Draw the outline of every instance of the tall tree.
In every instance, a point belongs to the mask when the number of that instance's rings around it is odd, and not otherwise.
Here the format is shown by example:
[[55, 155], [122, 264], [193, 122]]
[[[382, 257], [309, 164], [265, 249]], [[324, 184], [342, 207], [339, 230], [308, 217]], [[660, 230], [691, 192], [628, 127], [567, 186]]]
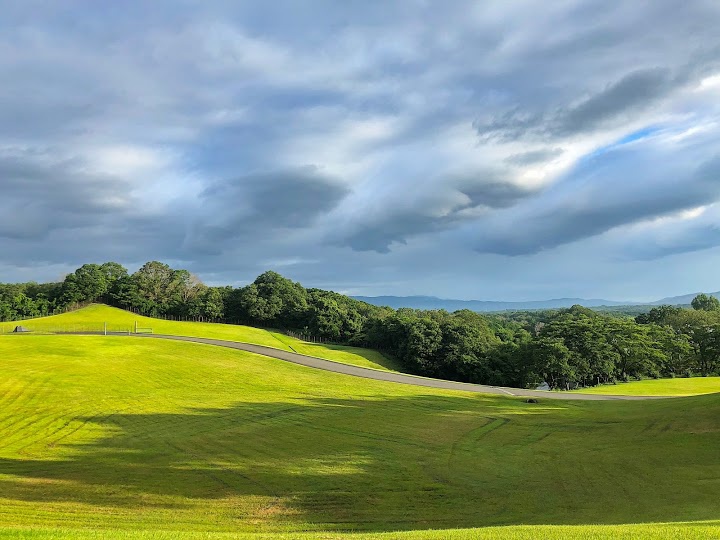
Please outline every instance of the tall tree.
[[175, 272], [169, 265], [156, 261], [146, 263], [132, 275], [132, 287], [129, 287], [128, 295], [139, 305], [135, 306], [147, 315], [159, 315], [167, 313], [169, 307], [172, 303], [174, 290], [176, 286], [175, 280], [176, 276]]
[[541, 337], [533, 342], [530, 348], [530, 352], [534, 367], [537, 372], [548, 385], [552, 389], [569, 389], [572, 384], [576, 382], [577, 378], [577, 370], [573, 358], [573, 354], [565, 345], [562, 339], [547, 337]]
[[107, 295], [110, 284], [108, 276], [101, 266], [97, 264], [84, 264], [73, 273], [66, 276], [63, 285], [62, 296], [64, 303], [69, 304], [90, 301], [95, 301], [103, 298]]
[[719, 372], [720, 368], [720, 312], [700, 310], [695, 311], [684, 310], [670, 320], [674, 328], [688, 337], [693, 353], [693, 369], [703, 375]]
[[290, 280], [273, 271], [269, 271], [259, 275], [252, 284], [244, 288], [240, 297], [240, 304], [246, 318], [266, 324], [285, 326], [292, 328], [297, 326], [305, 317], [307, 309], [307, 292], [301, 285]]
[[691, 303], [692, 308], [696, 310], [709, 311], [720, 311], [720, 301], [716, 298], [707, 294], [701, 293], [694, 298]]

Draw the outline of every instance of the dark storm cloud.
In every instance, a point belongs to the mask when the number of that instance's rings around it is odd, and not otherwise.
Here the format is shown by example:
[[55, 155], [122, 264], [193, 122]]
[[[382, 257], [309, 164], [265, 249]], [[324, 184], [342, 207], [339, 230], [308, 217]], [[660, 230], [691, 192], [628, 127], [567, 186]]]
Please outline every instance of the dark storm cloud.
[[390, 246], [394, 243], [405, 244], [409, 236], [440, 230], [456, 220], [451, 216], [443, 217], [426, 216], [409, 212], [404, 214], [395, 214], [390, 218], [373, 225], [366, 225], [361, 230], [350, 233], [338, 245], [348, 246], [356, 251], [374, 251], [380, 253], [390, 253]]
[[389, 211], [369, 211], [367, 217], [362, 224], [341, 233], [341, 239], [333, 241], [337, 245], [346, 245], [357, 251], [375, 251], [381, 253], [388, 253], [393, 243], [405, 244], [410, 238], [426, 233], [445, 230], [459, 224], [471, 221], [494, 210], [510, 207], [534, 194], [538, 191], [503, 181], [503, 171], [495, 170], [448, 177], [437, 183], [446, 188], [441, 192], [414, 199], [413, 194], [408, 193], [404, 201]]
[[537, 190], [506, 182], [496, 181], [495, 182], [479, 183], [469, 183], [459, 189], [469, 197], [474, 207], [485, 207], [494, 209], [510, 207], [522, 200], [536, 193]]
[[46, 236], [52, 230], [77, 228], [94, 225], [110, 216], [117, 218], [127, 215], [133, 201], [128, 194], [128, 186], [123, 180], [106, 175], [87, 173], [76, 159], [55, 161], [48, 152], [21, 152], [10, 155], [0, 155], [0, 237], [31, 240], [36, 240]]
[[432, 207], [421, 203], [416, 206], [406, 206], [402, 208], [395, 208], [388, 212], [381, 211], [375, 212], [373, 216], [369, 216], [360, 224], [352, 224], [344, 230], [330, 232], [330, 245], [348, 247], [356, 251], [373, 251], [379, 253], [389, 253], [392, 243], [406, 244], [408, 239], [423, 234], [444, 230], [464, 220], [460, 212], [470, 206], [468, 198], [457, 192], [461, 198], [460, 202], [450, 205], [446, 211], [434, 212]]
[[551, 129], [561, 135], [571, 135], [590, 130], [608, 121], [615, 119], [631, 110], [641, 110], [651, 106], [653, 102], [663, 97], [684, 82], [684, 80], [673, 80], [668, 70], [660, 68], [631, 72], [618, 81], [574, 107], [560, 113], [554, 121], [556, 127]]
[[[487, 123], [475, 122], [474, 126], [481, 137], [506, 141], [521, 139], [526, 136], [559, 138], [576, 135], [593, 130], [613, 121], [621, 120], [629, 113], [638, 113], [649, 108], [656, 102], [687, 82], [684, 77], [673, 77], [668, 69], [654, 68], [631, 72], [574, 106], [558, 108], [547, 112], [529, 112], [515, 108], [494, 117]], [[554, 157], [551, 153], [548, 157]]]
[[319, 216], [330, 211], [349, 193], [349, 189], [337, 180], [320, 173], [313, 166], [295, 169], [252, 174], [216, 183], [204, 190], [200, 196], [201, 208], [198, 216], [198, 224], [194, 232], [197, 239], [211, 244], [238, 237], [245, 237], [254, 231], [264, 235], [269, 230], [302, 228], [310, 226]]

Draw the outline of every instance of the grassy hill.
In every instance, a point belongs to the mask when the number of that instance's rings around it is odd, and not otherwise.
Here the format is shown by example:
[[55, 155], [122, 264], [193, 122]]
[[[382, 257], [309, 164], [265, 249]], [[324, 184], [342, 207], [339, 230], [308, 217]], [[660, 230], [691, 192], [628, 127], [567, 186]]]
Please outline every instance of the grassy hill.
[[377, 369], [399, 371], [399, 366], [394, 362], [377, 351], [356, 347], [309, 343], [285, 335], [281, 333], [247, 326], [211, 323], [169, 321], [142, 316], [120, 309], [100, 304], [94, 304], [81, 309], [63, 314], [17, 322], [0, 322], [0, 334], [12, 332], [16, 325], [20, 324], [35, 332], [102, 332], [106, 323], [108, 332], [121, 332], [134, 331], [136, 325], [143, 329], [151, 329], [156, 334], [178, 335], [219, 339], [256, 344], [305, 354], [344, 363]]
[[[244, 352], [198, 344], [95, 336], [7, 335], [0, 337], [0, 538], [230, 538], [246, 533], [307, 533], [303, 539], [348, 538], [347, 530], [367, 533], [357, 538], [685, 538], [720, 536], [720, 457], [720, 395], [641, 402], [543, 402], [531, 405], [518, 398], [476, 395], [366, 380], [315, 370]], [[451, 532], [449, 528], [500, 527]]]
[[684, 396], [708, 394], [720, 392], [720, 377], [695, 377], [691, 378], [657, 379], [628, 382], [611, 385], [604, 385], [576, 390], [573, 392], [591, 394], [620, 395], [672, 396]]

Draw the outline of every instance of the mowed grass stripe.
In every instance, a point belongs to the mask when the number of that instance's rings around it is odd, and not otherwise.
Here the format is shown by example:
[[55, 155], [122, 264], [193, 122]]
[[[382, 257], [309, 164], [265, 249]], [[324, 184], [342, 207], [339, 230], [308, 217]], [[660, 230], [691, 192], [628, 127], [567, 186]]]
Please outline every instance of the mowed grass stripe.
[[[96, 336], [26, 336], [0, 336], [0, 395], [15, 387], [49, 389], [42, 399], [25, 390], [0, 415], [13, 422], [13, 445], [0, 450], [0, 526], [122, 529], [129, 539], [164, 530], [210, 532], [356, 531], [421, 530], [497, 525], [618, 523], [717, 520], [720, 489], [719, 429], [720, 395], [651, 402], [580, 402], [546, 401], [534, 405], [511, 397], [468, 394], [366, 380], [307, 368], [235, 350], [189, 343]], [[41, 410], [40, 424], [26, 421]], [[502, 534], [515, 534], [519, 529], [502, 529]]]
[[109, 539], [126, 540], [398, 540], [536, 540], [540, 538], [547, 540], [565, 540], [569, 539], [586, 540], [666, 540], [671, 538], [675, 540], [720, 539], [720, 527], [716, 524], [674, 524], [659, 523], [655, 524], [604, 526], [528, 526], [492, 527], [477, 529], [462, 529], [382, 533], [278, 533], [274, 534], [198, 533], [182, 531], [128, 531], [103, 529], [89, 530], [57, 529], [0, 529], [0, 538], [11, 540], [105, 540]]

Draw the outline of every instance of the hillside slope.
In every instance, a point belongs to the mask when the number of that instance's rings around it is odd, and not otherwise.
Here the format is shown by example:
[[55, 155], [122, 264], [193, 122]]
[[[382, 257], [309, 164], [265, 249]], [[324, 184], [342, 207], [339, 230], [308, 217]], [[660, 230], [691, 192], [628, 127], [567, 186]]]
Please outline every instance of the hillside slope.
[[365, 380], [305, 368], [243, 352], [194, 344], [112, 337], [23, 335], [0, 338], [0, 527], [108, 528], [135, 531], [257, 532], [359, 530], [375, 532], [525, 524], [602, 524], [718, 520], [720, 489], [720, 395], [647, 402], [559, 402], [532, 404], [509, 397], [474, 395]]
[[108, 332], [131, 332], [137, 327], [142, 331], [152, 330], [155, 334], [180, 335], [194, 337], [202, 337], [244, 342], [293, 351], [329, 360], [377, 369], [399, 371], [398, 365], [377, 351], [356, 347], [309, 343], [276, 332], [247, 326], [211, 323], [167, 321], [143, 316], [120, 309], [101, 304], [94, 304], [84, 308], [59, 315], [14, 322], [0, 323], [0, 334], [12, 332], [16, 325], [21, 325], [34, 332], [102, 332], [106, 323]]

